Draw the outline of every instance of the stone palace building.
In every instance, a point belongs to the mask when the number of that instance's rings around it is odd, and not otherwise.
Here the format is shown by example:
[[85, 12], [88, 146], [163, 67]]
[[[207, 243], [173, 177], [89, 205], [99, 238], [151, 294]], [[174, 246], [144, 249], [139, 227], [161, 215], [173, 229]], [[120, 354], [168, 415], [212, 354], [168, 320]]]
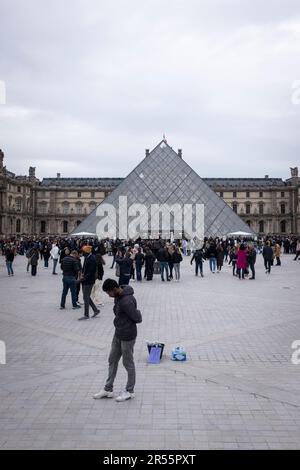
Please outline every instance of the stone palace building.
[[[19, 237], [31, 235], [42, 236], [55, 235], [66, 236], [78, 226], [82, 221], [113, 189], [119, 185], [123, 178], [70, 178], [62, 177], [58, 172], [56, 178], [44, 178], [40, 181], [35, 175], [35, 168], [30, 166], [28, 176], [18, 176], [7, 170], [4, 164], [4, 154], [0, 149], [0, 238], [15, 236]], [[300, 235], [300, 179], [297, 168], [291, 168], [291, 176], [286, 180], [279, 178], [273, 178], [266, 175], [262, 178], [201, 178], [259, 235], [275, 234], [280, 235]], [[150, 152], [146, 149], [146, 156]]]

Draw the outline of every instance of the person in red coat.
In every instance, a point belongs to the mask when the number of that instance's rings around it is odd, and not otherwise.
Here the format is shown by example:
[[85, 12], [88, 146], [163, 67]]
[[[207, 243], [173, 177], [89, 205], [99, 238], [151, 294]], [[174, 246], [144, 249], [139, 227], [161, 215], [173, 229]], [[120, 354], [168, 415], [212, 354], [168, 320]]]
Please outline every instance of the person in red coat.
[[239, 275], [239, 279], [244, 279], [245, 277], [245, 272], [247, 264], [247, 253], [244, 244], [241, 244], [237, 254], [237, 271]]

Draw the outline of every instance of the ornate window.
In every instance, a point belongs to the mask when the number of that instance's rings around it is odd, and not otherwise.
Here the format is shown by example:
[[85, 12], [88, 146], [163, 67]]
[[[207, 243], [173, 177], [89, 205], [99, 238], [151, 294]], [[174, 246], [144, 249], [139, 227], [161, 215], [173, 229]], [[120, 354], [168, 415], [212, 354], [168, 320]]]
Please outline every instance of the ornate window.
[[259, 204], [259, 214], [262, 215], [264, 214], [264, 205], [261, 201]]
[[286, 206], [284, 202], [283, 201], [280, 205], [280, 212], [281, 214], [285, 214], [286, 212]]
[[237, 203], [235, 202], [232, 203], [232, 208], [235, 213], [237, 213], [238, 207]]
[[263, 233], [264, 231], [264, 221], [259, 221], [259, 233]]
[[286, 221], [284, 220], [280, 222], [280, 227], [281, 233], [286, 233]]
[[63, 221], [63, 232], [66, 233], [68, 232], [68, 221]]
[[41, 233], [45, 233], [46, 231], [46, 221], [41, 221], [41, 231], [40, 229]]
[[21, 232], [21, 221], [22, 220], [18, 219], [16, 221], [16, 232], [19, 233]]

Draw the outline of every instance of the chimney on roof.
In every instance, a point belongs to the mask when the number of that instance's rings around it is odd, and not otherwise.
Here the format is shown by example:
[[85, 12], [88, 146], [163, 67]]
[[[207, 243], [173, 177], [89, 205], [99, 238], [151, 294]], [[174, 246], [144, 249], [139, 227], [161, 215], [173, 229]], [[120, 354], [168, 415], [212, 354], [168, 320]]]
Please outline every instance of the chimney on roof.
[[146, 149], [145, 152], [145, 156], [148, 157], [150, 153], [149, 149]]
[[36, 167], [29, 167], [29, 177], [31, 178], [35, 178], [35, 173]]
[[61, 177], [61, 173], [57, 173], [57, 178], [60, 178]]
[[265, 179], [268, 179], [269, 177], [269, 175], [265, 175]]
[[178, 155], [181, 159], [182, 157], [182, 149], [178, 149]]
[[3, 167], [4, 154], [2, 150], [0, 148], [0, 168], [4, 168]]

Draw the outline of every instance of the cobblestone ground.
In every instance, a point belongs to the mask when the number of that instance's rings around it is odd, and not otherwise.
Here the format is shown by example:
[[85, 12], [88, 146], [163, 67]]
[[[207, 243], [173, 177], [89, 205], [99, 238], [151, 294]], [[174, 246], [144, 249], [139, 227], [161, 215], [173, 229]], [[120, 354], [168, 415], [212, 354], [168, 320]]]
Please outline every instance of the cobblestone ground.
[[[257, 279], [241, 281], [231, 275], [231, 268], [225, 265], [221, 274], [211, 274], [206, 263], [203, 279], [195, 277], [188, 258], [183, 261], [181, 283], [162, 283], [157, 275], [152, 282], [132, 283], [143, 317], [139, 330], [135, 351], [137, 371], [136, 398], [123, 403], [107, 399], [94, 401], [91, 396], [101, 388], [106, 377], [108, 353], [113, 332], [112, 300], [107, 297], [98, 319], [78, 323], [79, 311], [73, 311], [68, 298], [66, 311], [59, 311], [62, 275], [54, 276], [40, 264], [36, 278], [25, 272], [26, 259], [18, 255], [14, 264], [15, 276], [9, 278], [6, 273], [4, 259], [0, 260], [1, 325], [0, 339], [5, 341], [7, 349], [7, 365], [0, 365], [0, 449], [282, 449], [300, 448], [300, 365], [292, 365], [292, 342], [300, 338], [299, 280], [300, 262], [294, 262], [292, 256], [284, 255], [281, 267], [274, 267], [270, 276], [265, 274], [261, 257], [257, 261]], [[166, 344], [164, 357], [159, 365], [147, 364], [146, 340], [160, 340]], [[169, 360], [171, 350], [176, 344], [185, 346], [190, 357], [186, 364]], [[121, 364], [115, 386], [116, 393], [124, 387], [126, 376]], [[114, 271], [109, 268], [111, 259], [107, 257], [105, 277], [111, 277]]]

